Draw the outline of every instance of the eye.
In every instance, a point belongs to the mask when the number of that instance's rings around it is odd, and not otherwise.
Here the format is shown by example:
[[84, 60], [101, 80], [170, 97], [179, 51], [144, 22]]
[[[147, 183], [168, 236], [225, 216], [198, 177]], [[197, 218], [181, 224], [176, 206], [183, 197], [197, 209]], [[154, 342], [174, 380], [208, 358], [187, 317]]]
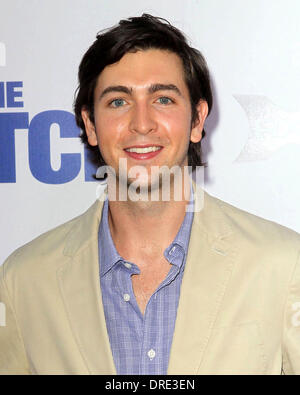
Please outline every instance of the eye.
[[115, 108], [120, 107], [121, 107], [126, 103], [124, 99], [121, 99], [120, 98], [112, 100], [109, 104], [111, 104], [109, 105]]
[[174, 102], [173, 100], [167, 97], [161, 97], [157, 100], [161, 103], [160, 104], [166, 105], [170, 104]]

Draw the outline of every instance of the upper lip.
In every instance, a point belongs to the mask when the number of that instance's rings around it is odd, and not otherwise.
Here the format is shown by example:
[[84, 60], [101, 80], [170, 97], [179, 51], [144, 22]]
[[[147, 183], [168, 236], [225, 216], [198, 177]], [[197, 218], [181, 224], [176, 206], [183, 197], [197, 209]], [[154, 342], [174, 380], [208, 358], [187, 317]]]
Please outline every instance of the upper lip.
[[155, 147], [162, 147], [161, 145], [155, 144], [137, 144], [139, 145], [134, 145], [123, 148], [125, 149], [136, 148], [140, 148]]

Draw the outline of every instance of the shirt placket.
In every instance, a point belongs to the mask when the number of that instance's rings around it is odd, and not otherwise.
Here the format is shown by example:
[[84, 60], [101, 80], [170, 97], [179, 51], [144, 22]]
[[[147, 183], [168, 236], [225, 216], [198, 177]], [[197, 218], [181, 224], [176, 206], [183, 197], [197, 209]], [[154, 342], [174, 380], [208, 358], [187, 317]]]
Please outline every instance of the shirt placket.
[[116, 289], [118, 293], [124, 302], [130, 304], [136, 313], [136, 314], [140, 315], [140, 311], [136, 302], [135, 297], [132, 286], [131, 275], [141, 273], [137, 266], [127, 261], [121, 261], [117, 270], [116, 277]]
[[163, 297], [163, 289], [168, 286], [175, 278], [179, 272], [179, 267], [174, 265], [173, 265], [167, 277], [160, 285], [150, 298], [147, 304], [143, 318], [143, 339], [141, 348], [140, 367], [140, 374], [155, 374], [161, 370], [160, 364], [162, 364], [163, 356], [161, 355], [162, 351], [163, 333], [167, 328], [159, 328], [155, 330], [159, 324], [157, 321], [157, 305], [160, 301], [162, 305], [165, 302], [158, 300]]

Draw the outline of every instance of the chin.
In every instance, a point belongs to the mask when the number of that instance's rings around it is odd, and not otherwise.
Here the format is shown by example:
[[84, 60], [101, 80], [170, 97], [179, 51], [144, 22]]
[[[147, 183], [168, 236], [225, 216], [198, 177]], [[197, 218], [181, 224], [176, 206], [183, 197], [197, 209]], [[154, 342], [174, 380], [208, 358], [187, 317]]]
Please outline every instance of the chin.
[[127, 186], [133, 188], [138, 188], [142, 191], [142, 190], [146, 191], [150, 191], [152, 189], [158, 189], [161, 183], [161, 177], [154, 177], [150, 175], [148, 177], [144, 177], [128, 178], [127, 181]]

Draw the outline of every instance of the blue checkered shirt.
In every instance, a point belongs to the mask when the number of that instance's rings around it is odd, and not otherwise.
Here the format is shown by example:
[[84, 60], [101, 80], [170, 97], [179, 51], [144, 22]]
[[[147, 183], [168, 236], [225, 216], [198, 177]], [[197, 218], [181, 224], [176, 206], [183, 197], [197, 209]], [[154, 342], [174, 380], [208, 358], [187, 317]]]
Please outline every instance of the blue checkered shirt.
[[104, 203], [101, 222], [99, 228], [99, 243], [100, 281], [104, 311], [109, 339], [117, 374], [132, 375], [150, 375], [167, 374], [170, 352], [175, 324], [181, 284], [187, 255], [193, 216], [193, 212], [186, 212], [184, 220], [173, 242], [164, 250], [164, 256], [172, 266], [167, 276], [149, 299], [144, 315], [141, 312], [136, 301], [132, 286], [131, 275], [140, 273], [138, 266], [132, 262], [125, 261], [118, 253], [112, 239], [108, 222], [108, 199]]

